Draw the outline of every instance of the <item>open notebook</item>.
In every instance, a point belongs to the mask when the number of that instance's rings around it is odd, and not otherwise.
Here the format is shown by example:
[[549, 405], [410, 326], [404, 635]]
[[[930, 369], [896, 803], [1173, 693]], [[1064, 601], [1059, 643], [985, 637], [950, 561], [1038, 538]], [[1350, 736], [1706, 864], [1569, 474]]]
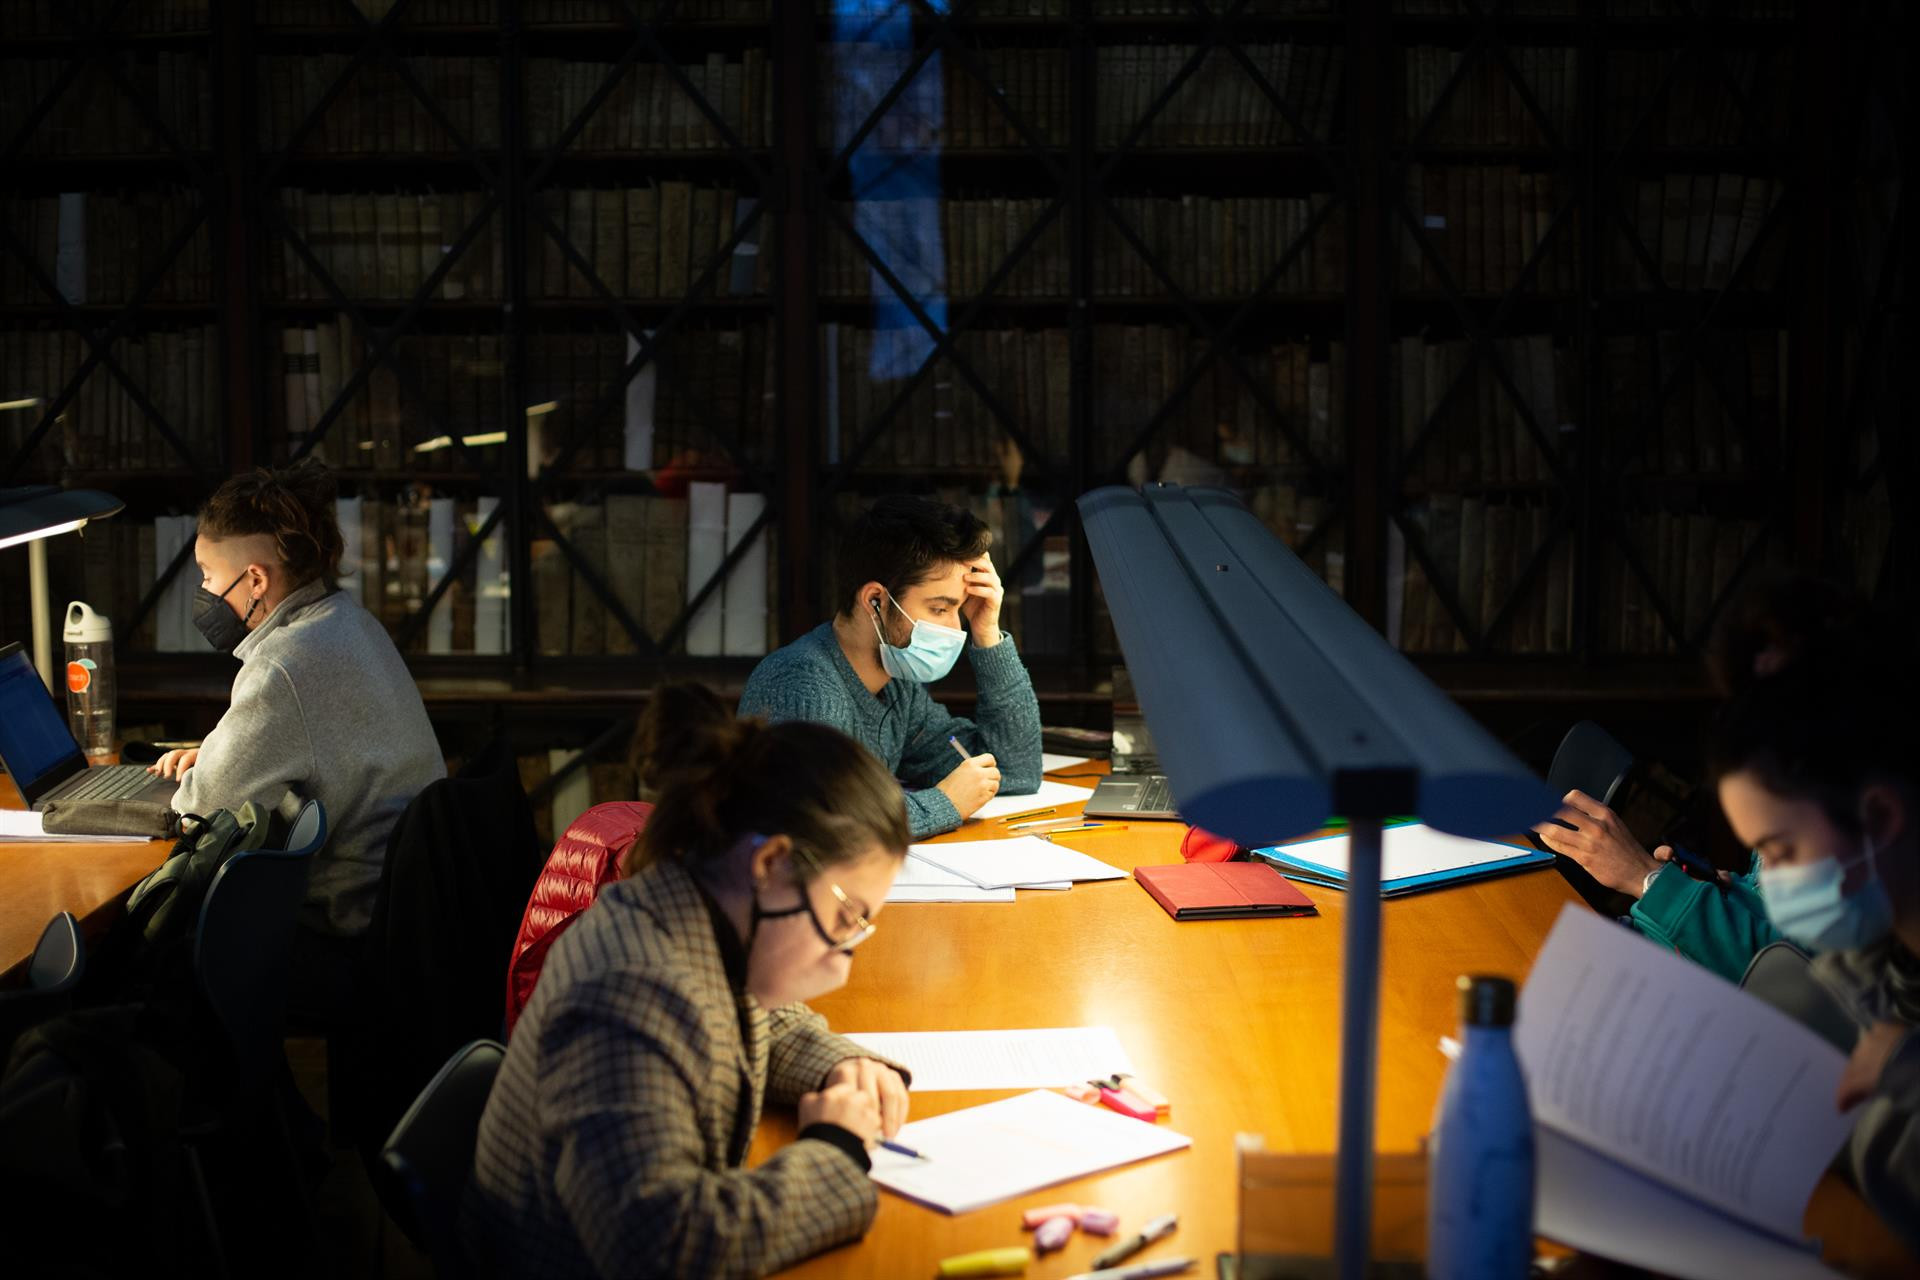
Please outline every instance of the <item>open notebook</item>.
[[1547, 940], [1520, 998], [1514, 1033], [1536, 1125], [1538, 1168], [1535, 1231], [1588, 1252], [1675, 1276], [1751, 1280], [1829, 1275], [1800, 1229], [1813, 1189], [1852, 1126], [1833, 1101], [1846, 1058], [1815, 1033], [1744, 991], [1581, 906], [1568, 904]]

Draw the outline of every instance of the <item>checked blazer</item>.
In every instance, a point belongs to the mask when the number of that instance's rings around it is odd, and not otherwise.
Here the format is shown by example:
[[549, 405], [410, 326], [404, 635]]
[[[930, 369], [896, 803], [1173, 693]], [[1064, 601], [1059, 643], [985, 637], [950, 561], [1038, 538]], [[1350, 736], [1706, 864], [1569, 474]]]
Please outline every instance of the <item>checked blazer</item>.
[[758, 1277], [863, 1234], [876, 1210], [876, 1192], [856, 1158], [827, 1140], [800, 1138], [751, 1171], [742, 1167], [764, 1103], [787, 1104], [820, 1086], [835, 1063], [870, 1053], [828, 1032], [821, 1017], [798, 1004], [767, 1011], [731, 980], [716, 926], [728, 928], [683, 865], [664, 860], [608, 887], [556, 944], [513, 1035], [479, 1129], [473, 1177], [463, 1206], [462, 1231], [470, 1257], [481, 1269], [512, 1277]]

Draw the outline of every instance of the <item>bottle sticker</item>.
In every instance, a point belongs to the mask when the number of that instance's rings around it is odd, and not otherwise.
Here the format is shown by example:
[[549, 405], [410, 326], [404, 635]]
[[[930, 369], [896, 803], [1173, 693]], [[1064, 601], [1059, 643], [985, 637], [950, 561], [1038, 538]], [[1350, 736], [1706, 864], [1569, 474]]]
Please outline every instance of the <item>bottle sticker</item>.
[[74, 693], [84, 693], [91, 685], [93, 672], [96, 668], [95, 662], [88, 657], [67, 663], [67, 688]]

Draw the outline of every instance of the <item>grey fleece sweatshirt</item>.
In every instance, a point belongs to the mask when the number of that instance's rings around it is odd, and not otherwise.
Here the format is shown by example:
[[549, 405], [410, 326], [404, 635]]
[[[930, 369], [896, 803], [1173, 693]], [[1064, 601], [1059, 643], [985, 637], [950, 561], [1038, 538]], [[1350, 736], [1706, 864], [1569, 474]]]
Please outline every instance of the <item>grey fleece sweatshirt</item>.
[[301, 923], [322, 933], [353, 936], [367, 930], [391, 831], [407, 804], [430, 782], [445, 776], [444, 760], [412, 677], [383, 627], [352, 598], [317, 581], [293, 591], [233, 652], [243, 663], [233, 682], [229, 708], [203, 742], [197, 762], [184, 777], [172, 805], [181, 812], [204, 813], [252, 801], [290, 813], [305, 798], [317, 798], [325, 808], [329, 836], [311, 868]]
[[1041, 727], [1037, 698], [1009, 635], [990, 648], [966, 647], [979, 687], [978, 723], [948, 714], [920, 683], [892, 678], [877, 694], [870, 693], [841, 650], [831, 623], [825, 623], [762, 660], [750, 676], [738, 708], [741, 716], [764, 716], [771, 721], [806, 720], [832, 725], [866, 746], [909, 788], [906, 795], [910, 835], [916, 839], [954, 829], [962, 818], [937, 784], [960, 763], [947, 739], [957, 736], [970, 753], [992, 752], [1002, 776], [1000, 794], [1017, 795], [1037, 792], [1041, 778]]

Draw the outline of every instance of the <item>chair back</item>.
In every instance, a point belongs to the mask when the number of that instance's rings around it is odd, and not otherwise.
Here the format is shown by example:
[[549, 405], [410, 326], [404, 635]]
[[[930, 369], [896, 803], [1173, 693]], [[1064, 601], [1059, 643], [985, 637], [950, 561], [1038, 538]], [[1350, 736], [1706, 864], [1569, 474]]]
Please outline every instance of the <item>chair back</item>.
[[469, 1271], [460, 1247], [457, 1224], [460, 1203], [471, 1176], [479, 1123], [506, 1049], [497, 1041], [477, 1040], [457, 1050], [433, 1077], [397, 1123], [380, 1151], [381, 1164], [401, 1194], [384, 1197], [409, 1237], [426, 1249], [439, 1276], [461, 1276]]
[[1761, 949], [1753, 958], [1739, 984], [1743, 988], [1817, 1033], [1844, 1053], [1851, 1053], [1860, 1030], [1829, 990], [1811, 975], [1809, 957], [1790, 941], [1778, 940]]
[[1634, 763], [1633, 753], [1593, 721], [1580, 721], [1570, 728], [1556, 752], [1548, 774], [1548, 782], [1560, 795], [1577, 788], [1610, 807]]
[[34, 992], [47, 996], [63, 994], [71, 990], [83, 976], [85, 965], [85, 950], [77, 919], [72, 913], [62, 911], [49, 921], [38, 941], [28, 968], [28, 986]]
[[194, 968], [199, 989], [234, 1054], [238, 1080], [242, 1088], [267, 1089], [281, 1055], [292, 938], [312, 859], [326, 838], [325, 814], [318, 800], [309, 800], [293, 823], [287, 849], [255, 849], [234, 854], [219, 868], [202, 904], [194, 950]]

